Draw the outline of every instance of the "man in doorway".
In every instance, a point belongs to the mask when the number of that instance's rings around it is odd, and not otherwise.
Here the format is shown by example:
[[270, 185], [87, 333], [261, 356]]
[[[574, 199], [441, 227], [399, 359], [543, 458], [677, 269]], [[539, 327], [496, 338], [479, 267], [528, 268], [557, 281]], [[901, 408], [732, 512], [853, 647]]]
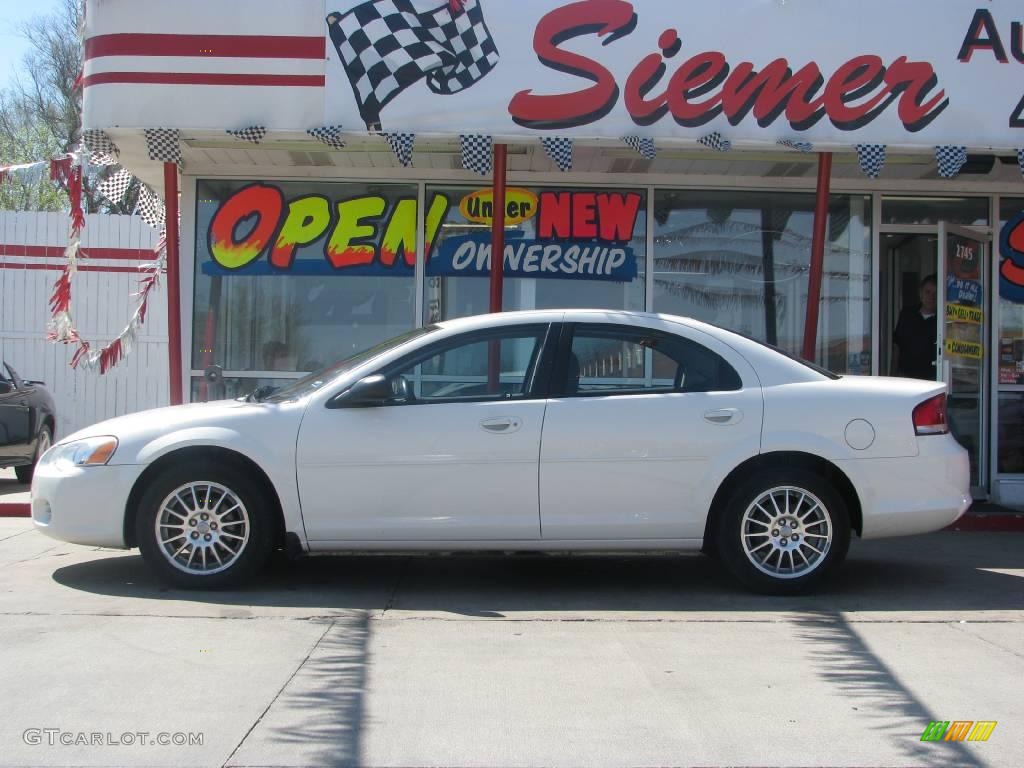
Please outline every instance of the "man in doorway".
[[936, 381], [937, 324], [937, 280], [935, 274], [925, 277], [921, 282], [919, 288], [920, 303], [914, 307], [903, 308], [894, 333], [894, 342], [896, 349], [896, 361], [895, 368], [899, 376]]

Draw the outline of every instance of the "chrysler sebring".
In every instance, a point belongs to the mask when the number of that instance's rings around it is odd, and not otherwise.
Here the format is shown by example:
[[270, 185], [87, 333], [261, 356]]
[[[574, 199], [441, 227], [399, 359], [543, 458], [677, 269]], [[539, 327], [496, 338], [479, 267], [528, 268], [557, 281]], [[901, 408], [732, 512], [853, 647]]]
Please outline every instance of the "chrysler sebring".
[[294, 552], [475, 550], [618, 551], [701, 549], [718, 557], [743, 584], [758, 591], [783, 594], [806, 591], [840, 566], [853, 533], [865, 539], [935, 531], [955, 521], [970, 504], [967, 453], [948, 432], [943, 384], [916, 380], [834, 375], [746, 337], [689, 319], [654, 314], [568, 310], [478, 316], [420, 328], [275, 390], [261, 389], [243, 399], [166, 408], [105, 421], [61, 440], [41, 457], [32, 486], [32, 516], [38, 529], [65, 542], [139, 550], [159, 577], [183, 587], [215, 587], [245, 582], [281, 547]]

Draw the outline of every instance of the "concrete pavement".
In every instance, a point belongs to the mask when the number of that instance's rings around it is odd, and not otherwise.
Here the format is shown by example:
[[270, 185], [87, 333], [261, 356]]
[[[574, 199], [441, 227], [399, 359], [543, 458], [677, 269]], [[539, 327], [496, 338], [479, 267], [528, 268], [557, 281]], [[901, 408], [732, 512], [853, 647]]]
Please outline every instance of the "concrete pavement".
[[[625, 557], [537, 556], [332, 557], [277, 564], [260, 583], [241, 591], [192, 593], [163, 588], [152, 579], [136, 554], [63, 545], [31, 531], [29, 520], [0, 519], [0, 765], [390, 766], [623, 765], [1019, 765], [1024, 751], [1024, 536], [1018, 533], [943, 533], [903, 540], [855, 543], [844, 572], [820, 594], [802, 599], [765, 598], [740, 592], [712, 559], [696, 556]], [[24, 731], [45, 728], [120, 741], [125, 732], [203, 733], [204, 745], [70, 745], [26, 744]], [[996, 720], [999, 724], [985, 743], [926, 743], [919, 738], [931, 720]]]

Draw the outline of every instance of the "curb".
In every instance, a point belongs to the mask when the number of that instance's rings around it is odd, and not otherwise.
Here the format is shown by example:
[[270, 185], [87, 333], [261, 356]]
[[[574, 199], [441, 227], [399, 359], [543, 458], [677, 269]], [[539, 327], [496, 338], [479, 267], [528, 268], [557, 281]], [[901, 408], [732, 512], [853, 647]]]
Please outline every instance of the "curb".
[[968, 513], [944, 530], [948, 531], [965, 532], [1019, 532], [1024, 531], [1024, 514], [1016, 513], [974, 514]]
[[0, 503], [0, 518], [26, 518], [31, 517], [31, 508], [29, 503]]

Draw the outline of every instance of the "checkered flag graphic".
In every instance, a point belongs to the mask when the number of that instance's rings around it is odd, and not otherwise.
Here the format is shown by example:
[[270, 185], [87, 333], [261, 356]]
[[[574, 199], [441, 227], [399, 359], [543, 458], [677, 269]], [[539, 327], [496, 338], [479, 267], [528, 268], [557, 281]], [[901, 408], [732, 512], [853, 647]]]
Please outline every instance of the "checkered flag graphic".
[[1018, 164], [1021, 171], [1022, 175], [1024, 175], [1024, 148], [1019, 148], [1021, 149], [1017, 149], [1017, 154]]
[[252, 126], [245, 128], [236, 130], [228, 129], [226, 132], [238, 139], [257, 144], [261, 143], [266, 134], [267, 130], [264, 126]]
[[723, 137], [720, 132], [715, 131], [698, 139], [698, 143], [715, 151], [724, 152], [731, 150], [732, 146], [731, 142]]
[[166, 213], [164, 203], [151, 188], [142, 184], [139, 193], [137, 211], [145, 223], [152, 227], [159, 232], [165, 231]]
[[564, 172], [571, 170], [573, 163], [573, 143], [572, 139], [555, 137], [542, 137], [541, 141], [543, 148], [552, 161], [554, 161], [559, 169]]
[[355, 94], [362, 118], [371, 131], [380, 129], [382, 109], [405, 89], [423, 78], [431, 91], [445, 96], [465, 90], [488, 74], [498, 64], [499, 54], [485, 22], [479, 0], [367, 0], [344, 12], [334, 11], [327, 16], [330, 37], [335, 46]]
[[801, 152], [806, 153], [813, 151], [813, 144], [810, 142], [785, 138], [777, 141], [778, 145]]
[[171, 162], [176, 164], [180, 167], [183, 163], [182, 153], [180, 143], [180, 133], [178, 129], [155, 128], [144, 130], [149, 159], [160, 162]]
[[858, 157], [859, 166], [863, 173], [873, 179], [877, 179], [885, 165], [886, 157], [886, 145], [858, 144], [855, 146]]
[[134, 177], [131, 172], [123, 168], [110, 175], [110, 176], [98, 185], [98, 190], [103, 197], [115, 204], [121, 203], [132, 183]]
[[952, 178], [956, 177], [967, 160], [967, 151], [965, 146], [945, 145], [935, 147], [939, 175], [943, 178]]
[[627, 145], [646, 159], [653, 161], [656, 157], [656, 148], [653, 138], [648, 138], [636, 136], [626, 136], [621, 138]]
[[485, 176], [491, 174], [493, 165], [493, 144], [492, 137], [481, 135], [461, 135], [460, 140], [463, 168]]
[[407, 133], [383, 133], [382, 135], [403, 167], [410, 167], [412, 164], [412, 159], [415, 140], [415, 135]]
[[343, 131], [342, 126], [337, 125], [316, 128], [306, 131], [309, 135], [326, 145], [334, 149], [342, 149], [347, 145], [343, 139]]
[[95, 129], [86, 129], [82, 135], [82, 141], [90, 153], [90, 164], [98, 166], [119, 164], [119, 150], [109, 137], [103, 130]]

